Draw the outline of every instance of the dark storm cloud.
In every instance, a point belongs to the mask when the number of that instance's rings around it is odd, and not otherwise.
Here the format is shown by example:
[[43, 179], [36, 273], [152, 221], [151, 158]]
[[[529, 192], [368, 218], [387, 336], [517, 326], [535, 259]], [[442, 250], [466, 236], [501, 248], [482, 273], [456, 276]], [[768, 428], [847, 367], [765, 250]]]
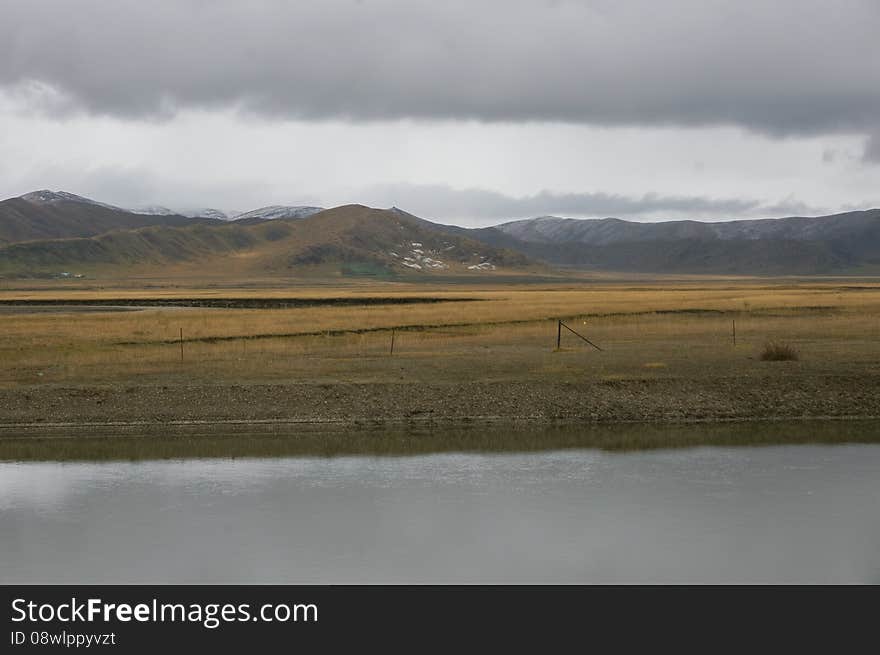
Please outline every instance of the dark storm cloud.
[[376, 186], [358, 193], [359, 202], [381, 207], [396, 206], [426, 218], [439, 217], [463, 220], [469, 224], [493, 224], [503, 220], [549, 215], [580, 217], [628, 217], [635, 218], [661, 215], [665, 218], [695, 217], [706, 218], [772, 217], [799, 214], [810, 214], [816, 211], [794, 200], [769, 205], [756, 200], [707, 198], [698, 196], [675, 196], [650, 193], [637, 197], [602, 193], [573, 193], [563, 194], [544, 191], [531, 196], [513, 197], [483, 189], [456, 189], [443, 185], [421, 185], [399, 184]]
[[[483, 0], [399, 1], [163, 0], [3, 0], [0, 27], [0, 84], [15, 89], [41, 83], [61, 92], [76, 107], [93, 113], [142, 118], [165, 117], [184, 107], [208, 108], [231, 105], [263, 115], [305, 119], [341, 118], [355, 120], [414, 118], [501, 121], [566, 121], [610, 125], [687, 125], [734, 124], [778, 135], [840, 131], [871, 132], [880, 120], [880, 57], [876, 57], [876, 39], [880, 29], [880, 4], [872, 0], [819, 0], [743, 1], [679, 0], [660, 2]], [[71, 107], [57, 99], [49, 107]]]

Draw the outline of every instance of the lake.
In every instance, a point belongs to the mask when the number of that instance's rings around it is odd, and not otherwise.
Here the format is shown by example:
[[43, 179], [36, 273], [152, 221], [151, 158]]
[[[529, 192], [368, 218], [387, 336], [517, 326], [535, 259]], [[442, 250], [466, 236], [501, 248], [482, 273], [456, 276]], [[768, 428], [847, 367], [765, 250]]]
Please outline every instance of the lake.
[[[613, 448], [629, 432], [645, 433], [645, 426], [620, 427], [597, 448], [595, 433], [578, 442], [585, 429], [519, 431], [506, 449], [500, 428], [490, 438], [480, 431], [471, 450], [461, 433], [449, 437], [455, 450], [433, 449], [408, 455], [399, 435], [382, 448], [320, 455], [288, 445], [266, 456], [266, 441], [230, 436], [228, 444], [257, 443], [255, 456], [244, 452], [192, 455], [192, 443], [213, 444], [192, 435], [179, 457], [166, 445], [152, 455], [138, 439], [85, 440], [83, 460], [70, 453], [76, 439], [23, 441], [65, 454], [62, 461], [49, 461], [18, 445], [19, 458], [0, 462], [0, 583], [880, 583], [880, 444], [865, 442], [880, 435], [875, 424], [862, 424], [855, 443], [826, 436], [846, 433], [842, 425], [789, 425], [787, 434], [756, 445], [754, 434], [763, 426], [739, 426], [737, 434], [751, 436], [743, 446], [731, 437], [714, 439], [708, 427], [670, 428], [663, 439], [682, 433], [685, 446], [674, 447], [662, 439], [651, 447]], [[262, 436], [274, 445], [296, 443], [296, 436]], [[721, 445], [694, 445], [694, 430]], [[345, 433], [332, 437], [342, 443], [360, 443]], [[304, 442], [321, 442], [321, 435], [310, 435]], [[443, 436], [435, 430], [430, 437], [439, 443]], [[372, 436], [377, 445], [390, 437]]]

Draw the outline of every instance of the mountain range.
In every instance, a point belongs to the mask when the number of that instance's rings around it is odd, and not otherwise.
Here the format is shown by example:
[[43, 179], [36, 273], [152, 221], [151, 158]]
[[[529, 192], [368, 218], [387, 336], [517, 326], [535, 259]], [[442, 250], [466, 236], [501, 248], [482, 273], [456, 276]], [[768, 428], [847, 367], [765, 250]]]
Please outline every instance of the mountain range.
[[193, 219], [175, 214], [161, 215], [142, 215], [65, 192], [36, 191], [16, 198], [11, 198], [0, 202], [0, 245], [24, 241], [95, 236], [112, 230], [133, 229], [155, 225], [178, 226], [191, 225], [194, 220], [201, 223], [204, 219]]
[[[347, 205], [297, 218], [262, 218], [253, 215], [232, 221], [159, 214], [136, 214], [73, 198], [67, 195], [14, 198], [0, 203], [0, 274], [37, 275], [74, 271], [117, 273], [160, 268], [165, 272], [197, 274], [208, 272], [244, 276], [298, 272], [339, 273], [387, 276], [403, 273], [459, 273], [482, 274], [500, 269], [542, 268], [520, 253], [488, 245], [460, 234], [451, 234], [436, 225], [397, 209], [373, 209], [359, 205]], [[30, 224], [40, 227], [29, 231], [22, 228]], [[58, 225], [53, 235], [49, 228]]]
[[178, 213], [161, 206], [129, 210], [68, 193], [43, 190], [0, 202], [0, 274], [45, 275], [73, 269], [111, 274], [159, 266], [184, 272], [217, 271], [240, 275], [309, 272], [374, 275], [489, 274], [495, 271], [547, 272], [550, 268], [617, 272], [770, 275], [854, 274], [880, 272], [880, 208], [825, 216], [713, 222], [685, 221], [642, 223], [614, 219], [572, 219], [547, 216], [503, 223], [490, 228], [465, 228], [429, 222], [399, 209], [373, 209], [355, 204], [329, 209], [307, 206], [270, 206], [230, 216], [219, 210], [208, 209]]
[[126, 210], [137, 214], [146, 215], [180, 215], [192, 218], [209, 218], [227, 221], [257, 219], [264, 219], [303, 218], [323, 210], [323, 207], [307, 206], [271, 205], [244, 212], [229, 212], [213, 208], [208, 208], [173, 210], [163, 206], [150, 206]]
[[795, 217], [714, 222], [680, 221], [641, 223], [611, 218], [588, 220], [544, 217], [508, 222], [495, 227], [469, 231], [472, 237], [494, 246], [511, 248], [556, 267], [624, 272], [759, 275], [801, 275], [880, 272], [880, 208], [816, 217]]

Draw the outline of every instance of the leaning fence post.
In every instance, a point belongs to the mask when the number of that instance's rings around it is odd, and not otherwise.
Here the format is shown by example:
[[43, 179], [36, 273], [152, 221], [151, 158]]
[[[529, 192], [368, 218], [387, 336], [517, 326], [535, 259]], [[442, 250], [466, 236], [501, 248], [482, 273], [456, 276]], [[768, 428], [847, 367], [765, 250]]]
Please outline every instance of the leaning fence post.
[[558, 319], [557, 330], [557, 341], [556, 348], [558, 351], [561, 347], [561, 335], [562, 323], [561, 319]]
[[391, 355], [393, 355], [394, 349], [395, 331], [393, 327], [391, 333], [390, 356]]
[[[559, 324], [559, 328], [564, 327], [570, 332], [574, 334], [579, 338], [597, 350], [602, 351], [602, 349], [591, 341], [564, 323], [560, 319]], [[559, 340], [559, 334], [558, 336], [558, 342]]]

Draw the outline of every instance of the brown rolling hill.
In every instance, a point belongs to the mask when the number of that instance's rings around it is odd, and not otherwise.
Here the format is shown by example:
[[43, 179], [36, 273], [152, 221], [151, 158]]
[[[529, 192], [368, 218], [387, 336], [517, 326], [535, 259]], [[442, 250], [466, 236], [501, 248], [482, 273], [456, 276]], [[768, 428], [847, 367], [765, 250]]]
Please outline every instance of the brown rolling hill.
[[491, 246], [463, 235], [449, 234], [436, 225], [397, 209], [373, 209], [359, 205], [349, 205], [323, 211], [306, 218], [273, 220], [248, 224], [215, 222], [175, 226], [155, 225], [138, 229], [116, 230], [90, 237], [41, 240], [13, 243], [0, 247], [0, 273], [8, 275], [49, 275], [63, 272], [115, 274], [155, 271], [180, 274], [225, 274], [237, 276], [318, 272], [376, 276], [456, 274], [483, 275], [505, 270], [543, 270], [520, 253]]

